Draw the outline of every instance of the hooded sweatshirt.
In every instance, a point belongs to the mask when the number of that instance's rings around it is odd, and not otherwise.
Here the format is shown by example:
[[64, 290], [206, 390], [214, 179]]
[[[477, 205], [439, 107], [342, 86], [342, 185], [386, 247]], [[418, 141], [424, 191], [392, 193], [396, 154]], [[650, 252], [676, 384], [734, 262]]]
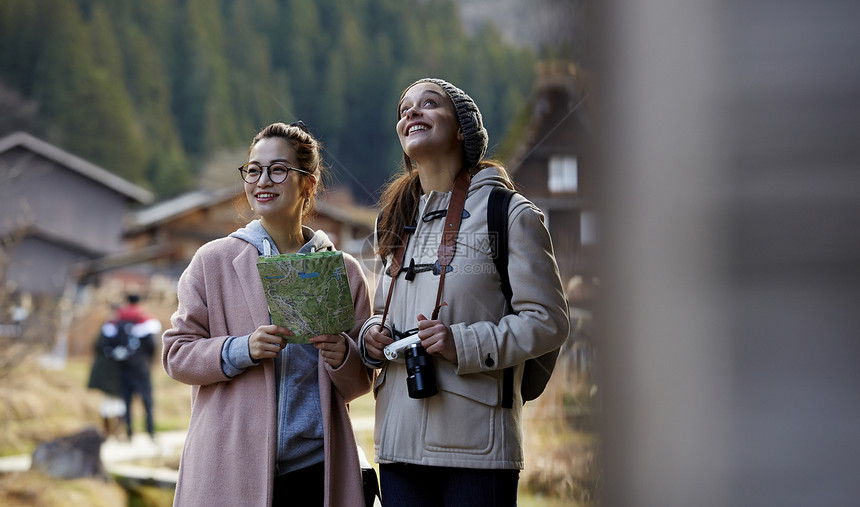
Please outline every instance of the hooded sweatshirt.
[[[318, 380], [318, 376], [308, 372], [316, 372], [319, 351], [311, 344], [287, 344], [275, 359], [278, 412], [278, 434], [276, 473], [282, 474], [310, 466], [323, 461], [324, 455], [323, 429]], [[246, 368], [259, 363], [251, 359], [249, 349], [250, 334], [239, 337], [229, 337], [225, 342], [222, 352], [222, 369], [227, 376], [234, 377], [242, 373]], [[257, 248], [259, 254], [267, 256], [279, 254], [276, 245], [259, 221], [255, 219], [245, 227], [234, 232], [230, 236], [246, 241]], [[306, 242], [297, 253], [306, 253], [335, 250], [334, 245], [323, 231], [315, 231], [304, 225], [302, 231]]]

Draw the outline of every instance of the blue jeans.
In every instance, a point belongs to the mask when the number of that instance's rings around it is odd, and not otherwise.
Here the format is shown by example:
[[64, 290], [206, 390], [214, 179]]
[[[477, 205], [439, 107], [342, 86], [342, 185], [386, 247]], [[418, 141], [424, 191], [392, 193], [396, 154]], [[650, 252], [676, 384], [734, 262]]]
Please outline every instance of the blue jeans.
[[519, 476], [519, 469], [475, 469], [404, 464], [379, 464], [382, 505], [390, 506], [431, 507], [514, 507], [517, 503], [517, 491]]

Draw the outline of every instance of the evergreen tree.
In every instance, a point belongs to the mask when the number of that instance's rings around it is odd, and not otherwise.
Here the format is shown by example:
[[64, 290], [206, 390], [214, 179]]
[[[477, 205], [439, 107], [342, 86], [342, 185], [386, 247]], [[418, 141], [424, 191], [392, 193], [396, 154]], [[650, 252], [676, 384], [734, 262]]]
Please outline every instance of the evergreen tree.
[[[69, 0], [46, 0], [43, 5], [54, 15], [45, 32], [44, 49], [37, 62], [34, 95], [40, 104], [42, 113], [48, 125], [49, 136], [57, 139], [72, 152], [89, 159], [136, 183], [145, 184], [143, 169], [146, 164], [146, 152], [140, 130], [135, 121], [129, 98], [120, 81], [94, 61], [91, 36], [76, 4]], [[102, 33], [99, 38], [110, 38], [110, 34]]]
[[289, 0], [149, 0], [132, 3], [125, 0], [1, 0], [0, 5], [0, 80], [38, 106], [38, 120], [48, 140], [139, 183], [149, 184], [162, 197], [195, 185], [193, 175], [214, 152], [246, 149], [251, 135], [270, 122], [303, 119], [322, 141], [337, 182], [351, 186], [360, 200], [373, 201], [379, 186], [400, 163], [400, 145], [393, 132], [397, 97], [406, 84], [425, 76], [439, 76], [467, 90], [480, 106], [494, 148], [528, 97], [534, 78], [534, 56], [530, 51], [507, 44], [496, 29], [486, 27], [470, 35], [461, 27], [456, 0]]
[[272, 118], [276, 108], [276, 96], [271, 70], [271, 58], [267, 39], [254, 24], [252, 11], [253, 3], [234, 2], [228, 16], [228, 24], [229, 42], [226, 48], [230, 89], [235, 115], [234, 120], [237, 129], [241, 134], [243, 143], [250, 139], [263, 125], [268, 118]]
[[333, 52], [329, 59], [328, 65], [324, 75], [324, 81], [321, 96], [325, 98], [320, 102], [319, 115], [319, 128], [328, 134], [327, 149], [336, 153], [340, 151], [340, 140], [343, 136], [348, 116], [346, 97], [346, 88], [349, 81], [346, 74], [345, 54], [339, 52]]
[[26, 131], [34, 134], [39, 135], [37, 119], [37, 108], [35, 102], [25, 99], [17, 92], [0, 81], [0, 137], [4, 137], [7, 135], [17, 131]]
[[32, 63], [37, 60], [43, 46], [43, 40], [41, 22], [44, 17], [42, 13], [43, 6], [30, 0], [3, 0], [0, 4], [0, 67], [0, 76], [7, 85], [16, 90], [26, 97], [32, 95], [32, 89], [35, 78], [35, 69]]
[[182, 147], [173, 116], [170, 109], [170, 89], [167, 72], [163, 62], [155, 50], [156, 46], [137, 26], [131, 26], [127, 34], [128, 44], [127, 50], [128, 58], [127, 68], [128, 82], [140, 123], [145, 133], [152, 156], [146, 168], [147, 179], [151, 182], [153, 189], [160, 195], [167, 196], [189, 188], [193, 181], [188, 160]]
[[284, 70], [289, 79], [294, 100], [295, 111], [284, 111], [296, 118], [302, 118], [313, 124], [317, 116], [319, 82], [318, 77], [324, 69], [315, 67], [315, 57], [324, 43], [324, 34], [332, 32], [324, 32], [321, 26], [319, 13], [315, 0], [295, 0], [288, 3], [281, 17], [282, 23], [278, 26], [270, 39], [274, 67]]
[[203, 154], [241, 143], [243, 138], [234, 122], [235, 114], [231, 100], [228, 76], [228, 67], [225, 55], [225, 40], [221, 12], [218, 8], [219, 0], [188, 0], [188, 19], [187, 34], [190, 40], [189, 80], [199, 102], [194, 109], [197, 114], [192, 119], [194, 125], [203, 132], [202, 138], [198, 139], [197, 154]]
[[123, 68], [123, 59], [114, 27], [109, 13], [104, 4], [97, 4], [92, 7], [89, 24], [92, 41], [92, 53], [95, 64], [106, 71], [118, 80], [123, 80], [124, 75]]

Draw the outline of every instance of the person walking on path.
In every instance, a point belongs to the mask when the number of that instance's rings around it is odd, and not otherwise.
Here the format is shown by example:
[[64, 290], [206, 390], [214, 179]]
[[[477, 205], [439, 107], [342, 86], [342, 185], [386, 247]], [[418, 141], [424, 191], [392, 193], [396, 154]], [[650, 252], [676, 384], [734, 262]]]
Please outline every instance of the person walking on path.
[[105, 438], [125, 436], [126, 432], [122, 430], [125, 423], [126, 407], [122, 397], [122, 392], [120, 386], [120, 365], [110, 354], [109, 342], [111, 339], [100, 329], [100, 333], [94, 345], [94, 357], [88, 382], [88, 388], [102, 390], [102, 400], [100, 406], [100, 413], [103, 423], [103, 433]]
[[[114, 318], [103, 325], [95, 346], [96, 354], [91, 374], [89, 386], [100, 389], [106, 393], [102, 408], [106, 434], [111, 435], [115, 429], [113, 422], [115, 418], [124, 416], [127, 437], [131, 439], [133, 432], [132, 406], [135, 395], [139, 396], [144, 407], [147, 432], [153, 440], [155, 436], [154, 413], [151, 377], [152, 361], [155, 349], [155, 337], [161, 333], [161, 324], [157, 319], [146, 312], [139, 304], [140, 298], [135, 294], [128, 294], [127, 303], [116, 311]], [[115, 396], [119, 397], [124, 406], [120, 407]]]
[[[385, 189], [381, 201], [382, 212], [377, 225], [378, 250], [387, 269], [379, 279], [374, 302], [375, 315], [362, 326], [360, 342], [366, 364], [380, 368], [374, 391], [376, 397], [375, 458], [379, 464], [382, 500], [386, 505], [495, 507], [516, 505], [519, 470], [523, 467], [521, 382], [524, 362], [559, 348], [569, 336], [568, 308], [549, 237], [541, 212], [520, 194], [514, 194], [508, 210], [508, 273], [513, 291], [509, 309], [488, 244], [487, 198], [494, 187], [513, 188], [508, 174], [500, 164], [482, 159], [488, 142], [479, 109], [465, 92], [444, 80], [431, 78], [417, 81], [405, 89], [399, 101], [396, 131], [404, 153], [404, 172]], [[384, 355], [386, 345], [418, 342], [401, 350], [406, 359]], [[506, 370], [512, 375], [511, 405], [505, 404]]]
[[310, 344], [287, 344], [285, 337], [293, 334], [289, 328], [273, 325], [256, 265], [260, 255], [334, 250], [333, 244], [324, 232], [313, 230], [303, 224], [311, 209], [323, 168], [319, 143], [301, 122], [291, 124], [275, 123], [262, 130], [251, 142], [248, 163], [239, 168], [248, 202], [258, 217], [242, 229], [200, 247], [178, 283], [178, 307], [163, 338], [163, 366], [171, 378], [192, 386], [192, 414], [181, 460], [174, 506], [240, 505], [245, 506], [293, 505], [338, 507], [364, 505], [359, 456], [346, 404], [370, 390], [375, 372], [363, 364], [356, 343], [358, 330], [371, 311], [366, 280], [357, 260], [347, 254], [343, 255], [354, 306], [356, 325], [345, 333], [312, 337]]

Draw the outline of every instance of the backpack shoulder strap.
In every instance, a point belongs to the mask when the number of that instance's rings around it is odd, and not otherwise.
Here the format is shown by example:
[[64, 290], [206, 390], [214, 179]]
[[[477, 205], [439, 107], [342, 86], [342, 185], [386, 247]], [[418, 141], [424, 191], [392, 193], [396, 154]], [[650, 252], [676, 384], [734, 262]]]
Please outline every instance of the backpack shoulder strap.
[[501, 279], [501, 289], [505, 297], [508, 313], [512, 312], [511, 304], [512, 292], [508, 271], [508, 243], [507, 232], [509, 203], [515, 191], [502, 187], [494, 187], [489, 194], [488, 204], [487, 219], [495, 267]]
[[[501, 280], [501, 289], [506, 301], [506, 314], [512, 313], [512, 290], [508, 270], [508, 239], [507, 235], [508, 217], [508, 209], [511, 198], [515, 192], [504, 187], [493, 187], [490, 193], [488, 201], [487, 214], [488, 232], [492, 247], [492, 254], [494, 263]], [[514, 372], [512, 367], [507, 367], [503, 372], [503, 380], [501, 406], [505, 408], [512, 408], [513, 404], [514, 382]]]
[[[488, 202], [488, 212], [487, 219], [493, 254], [493, 259], [501, 280], [501, 289], [506, 299], [506, 315], [513, 312], [511, 303], [512, 293], [508, 269], [508, 237], [507, 232], [509, 203], [515, 191], [500, 187], [494, 187], [491, 191]], [[557, 358], [559, 354], [559, 348], [540, 356], [526, 361], [524, 365], [523, 378], [520, 390], [523, 402], [536, 399], [543, 391], [552, 373]], [[507, 367], [503, 372], [501, 407], [512, 408], [514, 396], [514, 372], [513, 367]]]

